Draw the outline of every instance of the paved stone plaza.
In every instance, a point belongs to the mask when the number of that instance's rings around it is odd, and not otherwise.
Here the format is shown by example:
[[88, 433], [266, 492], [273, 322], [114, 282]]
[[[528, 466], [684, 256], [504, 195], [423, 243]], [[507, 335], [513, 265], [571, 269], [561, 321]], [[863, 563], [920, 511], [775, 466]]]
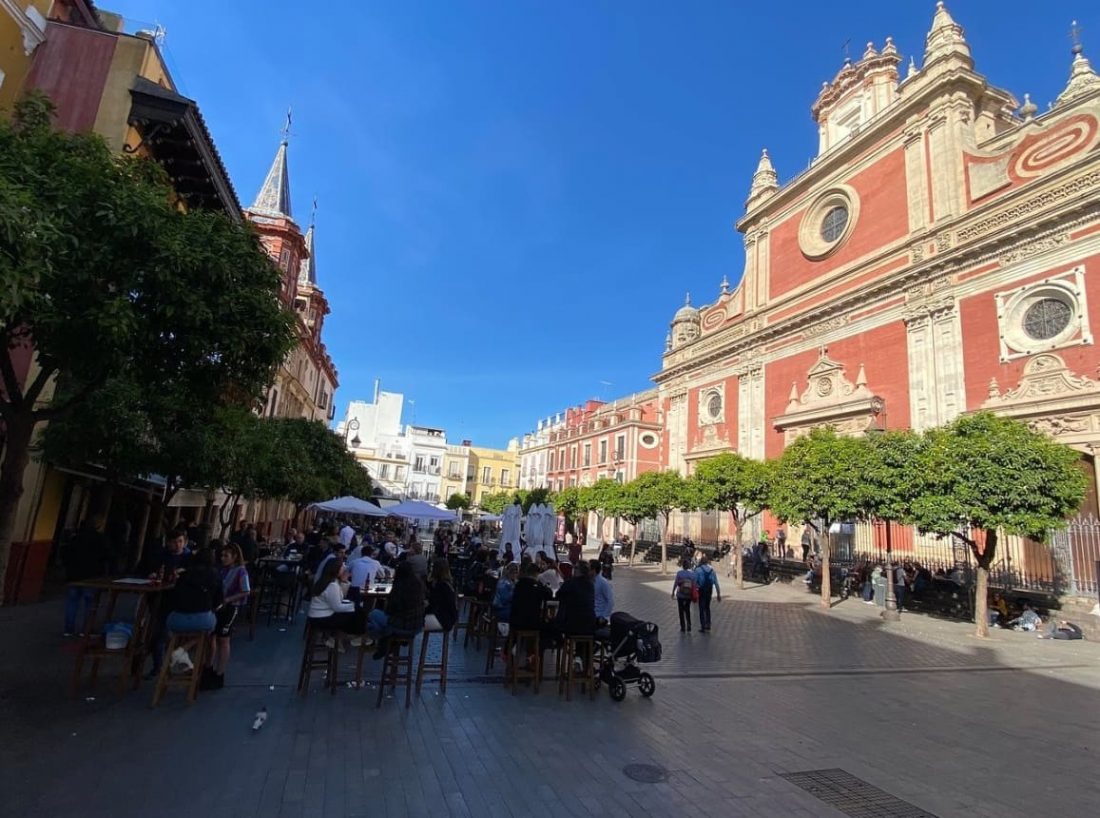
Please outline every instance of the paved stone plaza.
[[[971, 626], [910, 615], [899, 626], [883, 627], [872, 608], [851, 599], [824, 613], [801, 585], [745, 589], [715, 607], [713, 633], [680, 635], [666, 585], [653, 571], [619, 569], [615, 576], [617, 608], [660, 623], [666, 658], [652, 669], [659, 683], [651, 701], [630, 688], [626, 701], [614, 705], [606, 694], [565, 702], [551, 685], [514, 695], [483, 677], [485, 650], [453, 650], [451, 683], [444, 697], [433, 683], [407, 712], [398, 698], [374, 709], [375, 688], [321, 692], [318, 681], [305, 700], [294, 694], [302, 631], [260, 627], [255, 643], [237, 638], [227, 687], [186, 707], [181, 693], [171, 692], [158, 710], [150, 710], [151, 685], [121, 698], [104, 683], [91, 700], [66, 696], [72, 657], [59, 636], [60, 605], [52, 603], [0, 611], [0, 715], [7, 738], [0, 756], [1, 815], [125, 818], [132, 816], [483, 816], [708, 815], [826, 816], [843, 814], [782, 775], [838, 768], [923, 811], [903, 812], [888, 805], [858, 815], [1075, 816], [1097, 814], [1100, 792], [1095, 776], [1100, 719], [1100, 644], [1039, 641], [1032, 634], [999, 631], [984, 642], [969, 636]], [[667, 777], [658, 783], [639, 783], [622, 772], [628, 764], [658, 765]], [[263, 704], [271, 714], [263, 730], [251, 733], [252, 714]]]

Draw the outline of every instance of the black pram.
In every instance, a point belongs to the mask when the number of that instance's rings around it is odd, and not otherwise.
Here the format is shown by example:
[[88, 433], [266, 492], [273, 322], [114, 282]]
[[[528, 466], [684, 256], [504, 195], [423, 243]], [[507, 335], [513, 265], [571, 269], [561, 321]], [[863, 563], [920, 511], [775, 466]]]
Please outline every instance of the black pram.
[[641, 663], [660, 662], [662, 650], [658, 635], [658, 627], [655, 623], [642, 621], [627, 613], [615, 612], [610, 617], [610, 639], [609, 654], [601, 666], [600, 681], [608, 685], [610, 696], [615, 701], [621, 701], [625, 698], [627, 685], [637, 685], [643, 696], [651, 696], [655, 690], [655, 682], [651, 674], [643, 671], [637, 666]]

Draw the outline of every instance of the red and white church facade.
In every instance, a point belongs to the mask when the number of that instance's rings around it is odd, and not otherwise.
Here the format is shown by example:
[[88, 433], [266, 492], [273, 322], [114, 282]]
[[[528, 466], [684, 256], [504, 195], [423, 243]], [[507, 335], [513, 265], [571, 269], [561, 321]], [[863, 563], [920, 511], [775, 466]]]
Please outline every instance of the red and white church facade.
[[808, 169], [782, 186], [765, 150], [737, 228], [744, 236], [745, 272], [735, 289], [724, 282], [716, 302], [677, 311], [658, 375], [662, 466], [688, 474], [697, 460], [731, 449], [758, 458], [778, 456], [792, 439], [821, 424], [855, 435], [871, 428], [926, 428], [943, 424], [964, 412], [987, 409], [1018, 417], [1080, 451], [1094, 479], [1085, 510], [1096, 514], [1097, 453], [1100, 449], [1100, 359], [1094, 337], [1100, 326], [1100, 80], [1077, 45], [1073, 50], [1068, 86], [1043, 114], [1025, 97], [1024, 105], [978, 73], [963, 30], [939, 2], [919, 68], [912, 61], [904, 78], [898, 74], [902, 59], [889, 37], [880, 50], [872, 46], [824, 85], [811, 111], [819, 134], [819, 154]]

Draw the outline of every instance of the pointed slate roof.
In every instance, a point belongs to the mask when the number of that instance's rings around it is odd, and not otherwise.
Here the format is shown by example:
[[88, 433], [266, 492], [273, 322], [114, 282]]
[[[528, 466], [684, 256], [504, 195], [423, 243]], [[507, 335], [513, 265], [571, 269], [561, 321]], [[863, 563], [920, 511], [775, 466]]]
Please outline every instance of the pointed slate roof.
[[316, 287], [317, 283], [314, 243], [314, 237], [315, 225], [311, 222], [305, 235], [305, 245], [308, 256], [300, 262], [300, 266], [298, 278], [298, 286], [302, 287], [306, 285]]
[[271, 216], [281, 216], [288, 219], [292, 217], [290, 188], [287, 161], [287, 152], [288, 142], [284, 139], [281, 143], [263, 184], [250, 209], [255, 212]]

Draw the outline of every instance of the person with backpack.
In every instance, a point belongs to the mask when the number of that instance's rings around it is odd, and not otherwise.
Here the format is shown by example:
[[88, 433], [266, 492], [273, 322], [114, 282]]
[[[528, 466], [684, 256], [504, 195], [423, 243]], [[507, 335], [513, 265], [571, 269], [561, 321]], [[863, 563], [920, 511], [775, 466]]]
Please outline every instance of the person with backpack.
[[700, 632], [705, 633], [711, 631], [711, 599], [713, 594], [717, 594], [717, 600], [721, 602], [721, 594], [716, 571], [710, 564], [710, 557], [705, 553], [701, 553], [694, 577], [695, 585], [698, 591], [699, 620]]
[[695, 574], [690, 567], [690, 559], [684, 558], [681, 569], [675, 575], [672, 597], [676, 599], [678, 608], [680, 627], [681, 632], [691, 632], [691, 606], [696, 594]]

